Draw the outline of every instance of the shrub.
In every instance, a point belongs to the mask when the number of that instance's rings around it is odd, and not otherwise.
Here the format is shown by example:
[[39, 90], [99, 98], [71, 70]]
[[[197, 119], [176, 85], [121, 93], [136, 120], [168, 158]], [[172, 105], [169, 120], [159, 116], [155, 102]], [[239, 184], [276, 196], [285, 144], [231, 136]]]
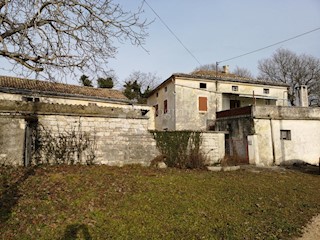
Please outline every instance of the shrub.
[[154, 131], [153, 135], [157, 143], [157, 146], [162, 155], [166, 156], [165, 160], [164, 160], [168, 167], [187, 168], [203, 168], [205, 165], [206, 159], [202, 152], [200, 148], [202, 140], [201, 132], [189, 131], [168, 131], [164, 132], [158, 131]]

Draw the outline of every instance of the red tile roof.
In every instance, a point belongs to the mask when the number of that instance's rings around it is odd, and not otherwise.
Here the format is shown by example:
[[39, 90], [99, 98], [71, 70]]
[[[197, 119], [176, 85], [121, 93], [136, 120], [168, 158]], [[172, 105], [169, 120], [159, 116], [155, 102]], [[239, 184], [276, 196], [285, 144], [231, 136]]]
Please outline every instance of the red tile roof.
[[95, 98], [117, 100], [123, 100], [128, 101], [121, 91], [111, 89], [99, 88], [88, 87], [59, 83], [46, 81], [34, 80], [22, 78], [4, 76], [0, 76], [0, 89], [14, 90], [19, 91], [31, 91], [50, 95], [51, 94], [68, 96], [75, 97], [82, 97]]

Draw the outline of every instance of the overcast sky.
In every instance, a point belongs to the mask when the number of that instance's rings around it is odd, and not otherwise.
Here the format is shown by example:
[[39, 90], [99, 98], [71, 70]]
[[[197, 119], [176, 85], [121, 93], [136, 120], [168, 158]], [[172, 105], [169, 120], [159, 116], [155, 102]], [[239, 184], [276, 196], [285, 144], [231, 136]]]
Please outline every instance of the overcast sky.
[[[193, 0], [146, 0], [197, 59], [202, 64], [214, 63], [246, 53], [320, 27], [320, 0]], [[145, 3], [144, 8], [144, 17], [154, 21], [149, 27], [148, 31], [149, 35], [144, 46], [148, 51], [148, 53], [140, 47], [133, 46], [129, 43], [116, 44], [119, 48], [115, 59], [110, 59], [110, 67], [114, 69], [119, 80], [123, 81], [134, 71], [138, 71], [155, 73], [164, 80], [174, 73], [189, 73], [199, 64], [185, 49], [159, 20], [149, 7]], [[231, 71], [237, 66], [249, 69], [254, 75], [258, 74], [257, 64], [259, 60], [270, 57], [277, 48], [286, 48], [299, 54], [304, 53], [320, 58], [320, 30], [282, 44], [230, 61], [220, 63], [220, 66], [229, 64]], [[140, 5], [142, 0], [115, 0], [127, 10], [136, 10]], [[67, 82], [73, 84], [77, 84], [78, 78]], [[0, 73], [6, 75], [13, 75], [10, 73], [1, 71]], [[0, 59], [1, 65], [5, 64], [5, 59]]]

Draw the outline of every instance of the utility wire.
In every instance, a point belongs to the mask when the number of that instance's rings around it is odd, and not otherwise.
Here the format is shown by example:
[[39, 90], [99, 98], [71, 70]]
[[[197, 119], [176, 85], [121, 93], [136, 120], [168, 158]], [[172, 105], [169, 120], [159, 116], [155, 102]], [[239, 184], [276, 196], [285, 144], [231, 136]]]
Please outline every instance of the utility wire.
[[182, 46], [191, 56], [200, 66], [201, 64], [200, 62], [195, 56], [185, 45], [173, 31], [165, 22], [159, 15], [150, 5], [146, 0], [144, 0], [144, 4], [145, 2], [146, 4], [158, 18], [162, 23], [168, 30], [176, 39]]
[[316, 31], [320, 30], [320, 27], [317, 28], [309, 31], [295, 36], [281, 41], [275, 43], [267, 46], [265, 47], [260, 48], [250, 52], [243, 54], [227, 59], [217, 62], [217, 64], [228, 61], [245, 56], [262, 50], [269, 48], [282, 43], [295, 39], [300, 37], [311, 33]]

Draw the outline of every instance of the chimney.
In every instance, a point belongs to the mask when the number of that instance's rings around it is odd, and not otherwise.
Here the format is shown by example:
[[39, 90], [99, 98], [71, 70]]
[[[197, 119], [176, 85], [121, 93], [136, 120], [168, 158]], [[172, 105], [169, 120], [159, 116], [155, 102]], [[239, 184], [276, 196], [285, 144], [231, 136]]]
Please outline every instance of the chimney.
[[307, 107], [309, 106], [308, 97], [308, 92], [307, 87], [306, 85], [302, 85], [298, 88], [299, 96], [299, 106], [303, 107]]
[[229, 72], [229, 65], [225, 65], [224, 67], [223, 65], [223, 71], [221, 72], [228, 74]]

